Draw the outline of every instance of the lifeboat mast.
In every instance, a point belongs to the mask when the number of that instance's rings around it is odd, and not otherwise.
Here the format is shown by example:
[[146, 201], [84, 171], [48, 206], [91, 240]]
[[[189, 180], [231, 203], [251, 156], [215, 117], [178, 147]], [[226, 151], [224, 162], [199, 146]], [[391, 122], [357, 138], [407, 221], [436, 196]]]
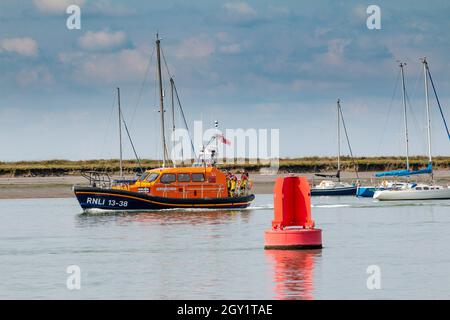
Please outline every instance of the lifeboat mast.
[[157, 61], [157, 69], [159, 86], [160, 102], [161, 123], [161, 135], [163, 151], [163, 160], [162, 167], [164, 168], [168, 157], [167, 150], [165, 135], [164, 112], [164, 98], [162, 81], [161, 66], [161, 58], [160, 39], [158, 33], [156, 35], [156, 39]]

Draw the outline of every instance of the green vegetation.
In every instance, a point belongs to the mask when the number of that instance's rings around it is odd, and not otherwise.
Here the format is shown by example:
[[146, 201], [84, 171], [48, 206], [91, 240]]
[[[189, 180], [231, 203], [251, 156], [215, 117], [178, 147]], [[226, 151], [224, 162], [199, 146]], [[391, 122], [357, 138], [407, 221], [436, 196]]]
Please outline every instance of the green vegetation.
[[[34, 161], [8, 162], [0, 162], [0, 175], [17, 176], [48, 176], [79, 175], [81, 171], [89, 170], [106, 171], [111, 173], [119, 171], [119, 161], [116, 159], [106, 160], [103, 159], [99, 160], [76, 161], [62, 160]], [[302, 158], [291, 158], [280, 159], [279, 166], [281, 172], [311, 172], [336, 171], [336, 158], [328, 157], [304, 157]], [[360, 157], [355, 159], [359, 171], [379, 171], [400, 169], [405, 167], [405, 160], [401, 157]], [[267, 166], [247, 159], [243, 165], [235, 165], [223, 164], [218, 167], [225, 169], [236, 169], [240, 168], [245, 169], [251, 172], [257, 172], [261, 168]], [[433, 157], [434, 167], [437, 170], [450, 170], [450, 157]], [[416, 168], [426, 166], [427, 161], [427, 157], [410, 157], [411, 168]], [[354, 163], [350, 157], [341, 157], [341, 165], [343, 171], [354, 171]], [[138, 170], [136, 161], [132, 160], [125, 160], [123, 164], [125, 173], [133, 173]], [[144, 169], [149, 169], [161, 166], [161, 161], [155, 160], [142, 160], [142, 165]]]

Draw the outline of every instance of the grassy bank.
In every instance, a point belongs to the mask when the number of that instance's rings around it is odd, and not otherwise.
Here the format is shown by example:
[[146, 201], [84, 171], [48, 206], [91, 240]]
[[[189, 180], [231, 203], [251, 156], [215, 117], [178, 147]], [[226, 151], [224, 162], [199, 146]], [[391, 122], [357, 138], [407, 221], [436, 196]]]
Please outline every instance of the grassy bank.
[[[15, 176], [48, 176], [77, 175], [84, 170], [93, 170], [106, 171], [111, 173], [118, 172], [119, 168], [119, 160], [111, 159], [113, 160], [97, 160], [77, 161], [61, 160], [6, 162], [0, 162], [0, 175]], [[303, 157], [305, 158], [280, 159], [279, 166], [279, 172], [317, 172], [332, 171], [336, 170], [336, 159], [329, 157]], [[359, 171], [381, 171], [405, 168], [405, 162], [404, 158], [398, 157], [360, 157], [355, 159]], [[256, 172], [266, 165], [259, 163], [252, 163], [247, 160], [243, 165], [234, 165], [224, 164], [219, 166], [222, 168], [233, 169], [244, 168], [251, 172]], [[437, 170], [450, 170], [450, 157], [444, 157], [434, 157], [434, 168]], [[354, 171], [354, 166], [353, 161], [348, 156], [341, 159], [342, 170], [347, 171]], [[412, 157], [410, 161], [412, 168], [425, 166], [427, 162], [427, 157]], [[137, 162], [129, 159], [124, 162], [124, 169], [126, 173], [132, 173], [137, 171]], [[161, 161], [155, 160], [142, 160], [142, 165], [144, 169], [149, 169], [161, 166]]]

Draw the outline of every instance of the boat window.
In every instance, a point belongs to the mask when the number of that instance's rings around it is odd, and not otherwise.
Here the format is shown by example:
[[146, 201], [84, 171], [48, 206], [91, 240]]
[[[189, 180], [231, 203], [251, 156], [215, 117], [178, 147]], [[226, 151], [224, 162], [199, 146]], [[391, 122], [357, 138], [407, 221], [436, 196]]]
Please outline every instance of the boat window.
[[427, 187], [422, 188], [425, 190], [429, 190], [429, 188]]
[[138, 179], [142, 181], [145, 180], [148, 175], [148, 173], [144, 173], [146, 172], [139, 174], [138, 175]]
[[195, 182], [203, 182], [205, 181], [204, 174], [202, 173], [193, 173], [192, 176], [192, 181]]
[[149, 174], [146, 178], [146, 179], [148, 182], [152, 182], [156, 180], [156, 178], [160, 175], [157, 173], [153, 173]]
[[171, 183], [176, 181], [176, 175], [172, 173], [166, 173], [161, 176], [160, 181], [162, 183]]
[[190, 182], [190, 174], [188, 173], [181, 173], [179, 174], [178, 175], [178, 181], [181, 182]]
[[420, 187], [416, 187], [416, 190], [422, 190], [422, 188]]

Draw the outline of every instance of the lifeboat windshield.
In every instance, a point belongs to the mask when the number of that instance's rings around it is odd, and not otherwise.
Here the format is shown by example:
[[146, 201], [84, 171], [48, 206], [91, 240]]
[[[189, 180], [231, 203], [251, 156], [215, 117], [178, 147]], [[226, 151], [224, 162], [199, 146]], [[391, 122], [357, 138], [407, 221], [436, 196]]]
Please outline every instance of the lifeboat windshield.
[[142, 179], [148, 182], [152, 182], [156, 180], [158, 178], [159, 174], [157, 173], [151, 173], [147, 175], [146, 175], [144, 179]]

